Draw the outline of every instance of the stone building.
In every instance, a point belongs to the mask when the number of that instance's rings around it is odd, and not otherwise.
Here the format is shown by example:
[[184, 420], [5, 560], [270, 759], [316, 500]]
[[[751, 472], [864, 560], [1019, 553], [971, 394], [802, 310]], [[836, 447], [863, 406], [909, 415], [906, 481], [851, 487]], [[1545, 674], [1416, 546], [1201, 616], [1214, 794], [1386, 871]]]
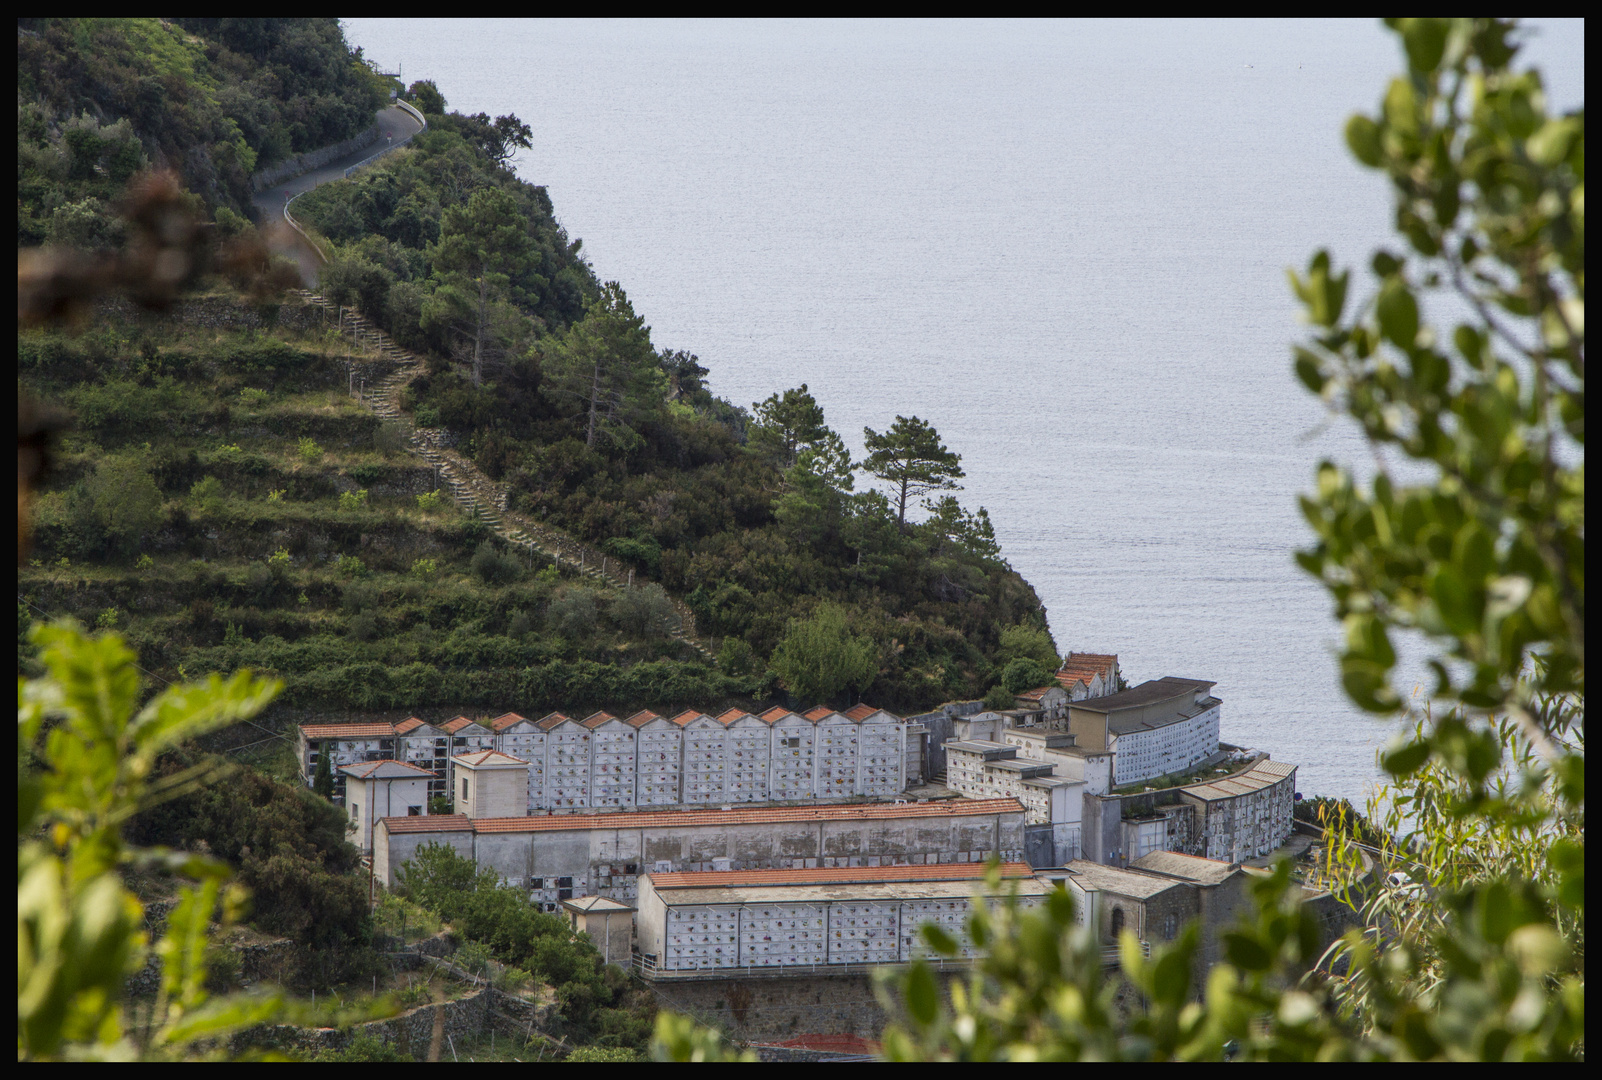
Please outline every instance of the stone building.
[[733, 808], [475, 819], [462, 815], [421, 818], [396, 816], [380, 820], [375, 833], [374, 871], [381, 883], [393, 885], [395, 870], [427, 843], [445, 844], [514, 885], [528, 888], [531, 898], [549, 907], [576, 896], [599, 895], [626, 902], [634, 900], [639, 874], [725, 870], [824, 869], [981, 863], [993, 856], [1012, 863], [1024, 859], [1025, 811], [1016, 799], [952, 800], [918, 803], [822, 804], [811, 806], [746, 806]]
[[428, 812], [429, 786], [435, 777], [432, 771], [399, 761], [379, 760], [357, 764], [340, 766], [339, 771], [344, 782], [346, 809], [356, 834], [356, 843], [364, 853], [372, 851], [374, 821], [391, 816], [426, 816]]
[[[1019, 751], [1036, 746], [1033, 742], [1023, 746], [987, 741], [947, 741], [946, 746], [948, 787], [970, 798], [1016, 798], [1024, 806], [1026, 818], [1026, 858], [1034, 866], [1061, 866], [1079, 857], [1081, 810], [1085, 781], [1055, 775], [1056, 763], [1023, 755]], [[1040, 736], [1039, 743], [1071, 743], [1072, 735]]]
[[[986, 892], [982, 866], [933, 865], [866, 868], [646, 874], [641, 877], [637, 931], [641, 973], [652, 979], [715, 977], [740, 971], [809, 972], [817, 968], [904, 962], [919, 954], [918, 926], [932, 921], [963, 941], [964, 959], [975, 954], [963, 931], [973, 894]], [[1002, 866], [1003, 892], [1015, 892], [1024, 906], [1041, 902], [1051, 887], [1036, 880], [1027, 864], [1011, 863]]]
[[526, 812], [528, 774], [526, 761], [492, 750], [485, 750], [453, 758], [454, 773], [456, 777], [454, 805], [455, 813], [473, 818], [519, 815]]
[[1264, 758], [1244, 772], [1181, 788], [1183, 802], [1197, 807], [1201, 834], [1204, 838], [1203, 854], [1208, 858], [1236, 861], [1267, 855], [1283, 844], [1292, 832], [1296, 767]]
[[1070, 703], [1068, 726], [1078, 745], [1088, 750], [1105, 750], [1114, 753], [1113, 783], [1120, 786], [1191, 769], [1219, 751], [1220, 700], [1210, 694], [1215, 682], [1169, 677], [1153, 680], [1126, 691]]

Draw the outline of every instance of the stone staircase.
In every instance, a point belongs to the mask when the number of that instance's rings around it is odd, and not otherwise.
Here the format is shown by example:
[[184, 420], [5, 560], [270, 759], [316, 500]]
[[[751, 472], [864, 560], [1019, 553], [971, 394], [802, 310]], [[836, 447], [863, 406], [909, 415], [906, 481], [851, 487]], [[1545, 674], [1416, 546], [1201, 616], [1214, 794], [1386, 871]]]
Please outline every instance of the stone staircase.
[[[340, 332], [351, 335], [353, 343], [393, 367], [363, 393], [362, 401], [383, 420], [400, 425], [408, 433], [411, 449], [434, 467], [442, 486], [467, 513], [485, 523], [496, 535], [518, 550], [540, 553], [601, 585], [627, 589], [647, 580], [624, 562], [574, 538], [563, 531], [508, 510], [508, 490], [446, 444], [443, 429], [418, 427], [399, 407], [403, 389], [423, 370], [422, 359], [395, 345], [391, 339], [352, 308], [340, 306], [309, 290], [292, 290], [306, 302], [333, 317]], [[662, 632], [695, 650], [704, 660], [714, 659], [710, 645], [696, 634], [694, 614], [680, 598], [668, 595], [673, 614], [664, 617]]]

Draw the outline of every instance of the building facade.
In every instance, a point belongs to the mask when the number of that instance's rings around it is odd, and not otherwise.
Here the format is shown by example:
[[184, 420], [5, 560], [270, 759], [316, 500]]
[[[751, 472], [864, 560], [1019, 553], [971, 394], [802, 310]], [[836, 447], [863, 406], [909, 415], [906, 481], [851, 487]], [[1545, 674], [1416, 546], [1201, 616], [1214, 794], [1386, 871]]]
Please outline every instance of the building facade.
[[1219, 752], [1220, 700], [1210, 694], [1213, 681], [1166, 677], [1118, 693], [1069, 703], [1069, 728], [1079, 746], [1088, 750], [1105, 750], [1113, 753], [1113, 783], [1120, 786], [1187, 771]]
[[384, 885], [393, 885], [395, 870], [428, 843], [446, 844], [509, 884], [527, 888], [533, 900], [549, 906], [584, 895], [599, 895], [630, 903], [636, 895], [639, 874], [657, 873], [982, 864], [993, 856], [1007, 862], [1022, 861], [1025, 841], [1024, 809], [1016, 799], [973, 800], [957, 799], [934, 802], [799, 806], [747, 806], [738, 808], [474, 819], [461, 815], [426, 818], [392, 817], [379, 821], [375, 834], [374, 873]]
[[[916, 931], [922, 923], [934, 922], [958, 938], [965, 958], [976, 954], [963, 929], [973, 894], [988, 892], [981, 867], [942, 865], [819, 870], [781, 870], [746, 872], [656, 873], [641, 876], [637, 931], [642, 973], [656, 979], [712, 977], [736, 971], [807, 969], [904, 962], [916, 958], [921, 948]], [[1022, 906], [1040, 903], [1049, 891], [1025, 864], [1011, 863], [1002, 866], [1003, 892], [1015, 891]]]

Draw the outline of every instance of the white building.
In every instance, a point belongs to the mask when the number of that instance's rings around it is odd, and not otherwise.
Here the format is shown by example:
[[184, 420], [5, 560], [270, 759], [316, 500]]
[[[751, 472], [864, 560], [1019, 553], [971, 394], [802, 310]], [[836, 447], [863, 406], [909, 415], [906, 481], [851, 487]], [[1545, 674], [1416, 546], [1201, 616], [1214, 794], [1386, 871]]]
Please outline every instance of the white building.
[[[1064, 865], [1079, 857], [1083, 798], [1086, 786], [1084, 779], [1053, 775], [1058, 764], [1026, 756], [1019, 745], [988, 741], [949, 741], [945, 744], [947, 760], [947, 786], [970, 798], [1016, 798], [1025, 808], [1026, 832], [1044, 829], [1050, 846], [1029, 856], [1038, 865]], [[1071, 736], [1040, 736], [1039, 741], [1071, 741]]]
[[475, 818], [522, 816], [526, 813], [527, 795], [527, 762], [493, 750], [485, 750], [453, 758], [454, 773], [457, 777], [454, 804], [455, 814]]
[[1166, 677], [1115, 694], [1072, 702], [1069, 706], [1069, 726], [1078, 746], [1087, 750], [1105, 750], [1113, 753], [1113, 783], [1120, 786], [1187, 771], [1218, 752], [1221, 701], [1210, 694], [1214, 681]]
[[1180, 794], [1184, 802], [1195, 805], [1201, 818], [1200, 828], [1205, 840], [1205, 858], [1232, 862], [1267, 855], [1284, 843], [1293, 830], [1293, 818], [1296, 766], [1263, 758], [1243, 773], [1182, 788]]
[[354, 765], [342, 765], [339, 770], [345, 782], [346, 809], [357, 837], [357, 844], [363, 852], [372, 852], [374, 821], [387, 817], [426, 816], [428, 812], [429, 784], [435, 775], [430, 771], [404, 762], [381, 760]]
[[[637, 933], [642, 973], [655, 979], [714, 977], [735, 971], [892, 963], [912, 960], [920, 947], [915, 930], [926, 921], [939, 924], [964, 944], [963, 956], [975, 953], [965, 939], [964, 926], [974, 892], [986, 893], [983, 866], [946, 864], [933, 866], [876, 867], [836, 870], [786, 870], [648, 874], [640, 876]], [[1011, 863], [1002, 866], [1003, 891], [1016, 891], [1023, 905], [1038, 904], [1049, 891], [1025, 864]]]

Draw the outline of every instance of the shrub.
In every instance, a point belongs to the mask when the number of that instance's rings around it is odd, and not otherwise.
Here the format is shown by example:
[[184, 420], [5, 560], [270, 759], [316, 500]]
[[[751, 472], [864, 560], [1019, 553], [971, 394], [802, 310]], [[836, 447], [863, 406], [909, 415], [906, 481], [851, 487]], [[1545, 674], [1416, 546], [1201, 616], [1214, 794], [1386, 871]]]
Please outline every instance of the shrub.
[[339, 496], [338, 502], [340, 511], [353, 512], [366, 507], [368, 496], [368, 489], [359, 489], [355, 491], [342, 492]]
[[356, 641], [365, 642], [371, 640], [378, 635], [379, 626], [377, 618], [372, 612], [362, 612], [353, 617], [348, 624], [347, 630], [350, 637]]
[[256, 408], [265, 404], [269, 398], [269, 394], [264, 390], [248, 387], [240, 390], [238, 396], [241, 404], [249, 408]]
[[335, 571], [342, 576], [348, 578], [364, 577], [368, 572], [367, 567], [359, 557], [346, 555], [340, 556], [335, 565]]
[[719, 670], [733, 678], [745, 678], [753, 672], [756, 664], [756, 657], [753, 649], [744, 639], [731, 635], [724, 638], [720, 648], [717, 662]]
[[658, 584], [652, 583], [621, 591], [611, 602], [608, 613], [612, 621], [621, 631], [640, 638], [653, 638], [663, 636], [665, 622], [674, 615], [674, 610], [662, 587]]
[[997, 684], [988, 691], [983, 700], [984, 708], [991, 710], [1013, 709], [1015, 702], [1014, 695], [1001, 684]]
[[323, 457], [324, 451], [311, 437], [301, 437], [298, 442], [297, 452], [300, 458], [307, 462], [317, 462]]
[[428, 513], [434, 512], [440, 509], [443, 503], [443, 497], [438, 489], [431, 492], [417, 495], [416, 500], [419, 510]]
[[576, 587], [565, 590], [551, 601], [547, 613], [547, 620], [550, 630], [571, 638], [584, 637], [594, 632], [598, 619], [598, 613], [594, 593], [587, 588]]
[[280, 548], [268, 555], [267, 562], [269, 566], [275, 569], [287, 569], [291, 563], [291, 557], [286, 548]]
[[1001, 675], [1001, 685], [1010, 693], [1015, 695], [1024, 691], [1050, 684], [1053, 680], [1052, 671], [1038, 661], [1028, 657], [1018, 657], [1008, 662]]
[[114, 607], [108, 607], [100, 612], [96, 621], [97, 627], [102, 630], [114, 629], [118, 625], [119, 617], [118, 610]]
[[269, 503], [280, 503], [285, 493], [285, 489], [272, 489], [268, 491], [266, 498]]
[[190, 487], [190, 499], [198, 513], [211, 516], [221, 510], [222, 504], [223, 487], [220, 480], [212, 476], [207, 476]]
[[410, 569], [411, 576], [426, 582], [433, 581], [438, 575], [438, 566], [436, 560], [429, 558], [420, 558], [415, 560]]
[[136, 561], [136, 568], [140, 570], [148, 570], [153, 568], [155, 564], [150, 555], [146, 554], [141, 554]]
[[413, 1063], [415, 1059], [410, 1055], [402, 1052], [393, 1044], [385, 1041], [373, 1034], [363, 1031], [355, 1036], [344, 1049], [336, 1051], [321, 1051], [314, 1060], [321, 1062], [400, 1062]]
[[519, 639], [525, 636], [532, 628], [532, 621], [526, 612], [519, 610], [515, 610], [509, 619], [507, 632], [508, 636]]
[[494, 586], [503, 586], [516, 581], [522, 575], [522, 566], [515, 557], [500, 550], [492, 540], [485, 540], [478, 547], [471, 561], [471, 569], [484, 583]]

